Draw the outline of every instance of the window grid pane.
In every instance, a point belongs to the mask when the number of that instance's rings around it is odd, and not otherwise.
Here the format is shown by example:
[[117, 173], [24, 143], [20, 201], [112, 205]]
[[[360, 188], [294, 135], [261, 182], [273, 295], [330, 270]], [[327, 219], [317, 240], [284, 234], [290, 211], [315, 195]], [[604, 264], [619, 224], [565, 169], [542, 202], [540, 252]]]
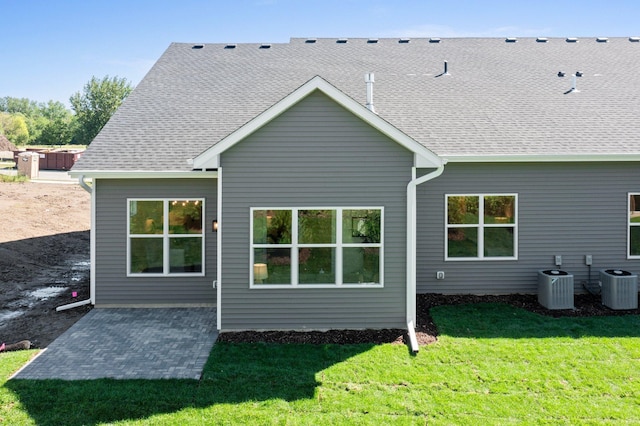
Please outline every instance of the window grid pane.
[[173, 200], [165, 199], [163, 200], [128, 200], [129, 218], [128, 273], [135, 275], [153, 274], [158, 275], [185, 274], [203, 274], [204, 256], [203, 199], [189, 200]]
[[[299, 285], [304, 286], [354, 284], [381, 284], [382, 256], [382, 209], [354, 209], [332, 208], [308, 209], [298, 208], [272, 210], [256, 208], [252, 210], [252, 271], [252, 285], [257, 286], [269, 284], [278, 285]], [[362, 262], [354, 262], [358, 270], [352, 271], [344, 268], [354, 268], [353, 253], [361, 254]], [[273, 219], [279, 215], [278, 221]]]
[[446, 230], [446, 259], [493, 259], [504, 258], [515, 259], [517, 251], [516, 243], [517, 211], [517, 195], [490, 195], [474, 194], [472, 195], [446, 195], [446, 212], [447, 222], [445, 226]]

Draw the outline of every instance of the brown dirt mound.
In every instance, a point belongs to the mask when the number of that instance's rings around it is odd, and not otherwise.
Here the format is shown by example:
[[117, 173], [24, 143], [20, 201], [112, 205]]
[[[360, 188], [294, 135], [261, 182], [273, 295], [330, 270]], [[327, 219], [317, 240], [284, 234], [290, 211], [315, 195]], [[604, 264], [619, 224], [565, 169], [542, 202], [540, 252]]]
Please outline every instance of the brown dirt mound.
[[0, 151], [18, 151], [18, 148], [6, 138], [7, 137], [1, 134], [0, 135]]

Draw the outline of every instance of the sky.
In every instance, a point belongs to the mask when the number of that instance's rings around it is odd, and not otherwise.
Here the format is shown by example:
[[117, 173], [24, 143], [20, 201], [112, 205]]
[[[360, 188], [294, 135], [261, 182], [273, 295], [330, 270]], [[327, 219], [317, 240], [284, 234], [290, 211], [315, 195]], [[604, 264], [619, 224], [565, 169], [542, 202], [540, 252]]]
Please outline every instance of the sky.
[[93, 76], [100, 78], [107, 76], [125, 78], [134, 86], [140, 81], [171, 42], [216, 43], [283, 43], [294, 37], [363, 37], [367, 38], [400, 37], [617, 37], [640, 36], [640, 0], [510, 0], [438, 0], [225, 0], [0, 0], [0, 98], [7, 96], [46, 102], [50, 100], [62, 102], [69, 107], [69, 96], [81, 90]]

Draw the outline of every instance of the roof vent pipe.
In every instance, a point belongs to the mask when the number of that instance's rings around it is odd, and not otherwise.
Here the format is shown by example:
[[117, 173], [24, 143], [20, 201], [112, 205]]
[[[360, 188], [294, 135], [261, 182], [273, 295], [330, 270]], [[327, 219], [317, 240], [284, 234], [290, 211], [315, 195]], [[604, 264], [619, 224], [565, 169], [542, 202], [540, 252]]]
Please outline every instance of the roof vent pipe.
[[448, 72], [448, 61], [444, 61], [444, 70], [443, 75], [451, 75]]
[[374, 77], [374, 73], [369, 72], [365, 74], [366, 90], [366, 108], [375, 113], [376, 113], [373, 102], [373, 89]]
[[576, 72], [576, 73], [572, 75], [572, 86], [570, 90], [564, 93], [567, 94], [572, 93], [576, 93], [580, 92], [577, 88], [577, 77], [581, 77], [582, 75], [582, 73], [580, 72]]

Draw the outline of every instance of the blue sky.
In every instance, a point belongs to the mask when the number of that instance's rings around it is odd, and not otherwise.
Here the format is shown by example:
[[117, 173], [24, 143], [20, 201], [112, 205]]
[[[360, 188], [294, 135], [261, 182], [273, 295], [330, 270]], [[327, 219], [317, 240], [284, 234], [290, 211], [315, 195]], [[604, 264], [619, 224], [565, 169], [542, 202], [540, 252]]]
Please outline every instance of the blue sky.
[[486, 0], [397, 0], [229, 0], [225, 1], [179, 0], [0, 0], [0, 61], [0, 96], [24, 97], [41, 102], [55, 100], [68, 104], [68, 97], [81, 89], [91, 77], [118, 76], [137, 84], [171, 42], [286, 42], [292, 37], [465, 37], [547, 36], [552, 37], [640, 36], [640, 1], [636, 0], [514, 0], [508, 1]]

